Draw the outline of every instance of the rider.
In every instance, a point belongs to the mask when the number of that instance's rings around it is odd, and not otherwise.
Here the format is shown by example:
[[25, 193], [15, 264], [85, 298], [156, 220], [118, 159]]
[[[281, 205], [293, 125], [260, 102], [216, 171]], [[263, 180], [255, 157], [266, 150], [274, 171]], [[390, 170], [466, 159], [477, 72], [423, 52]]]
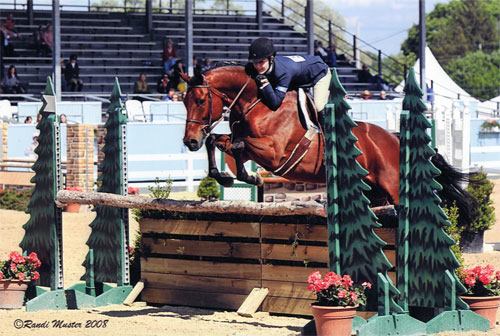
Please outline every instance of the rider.
[[264, 104], [272, 110], [275, 111], [280, 107], [287, 91], [296, 90], [300, 87], [314, 87], [314, 101], [317, 111], [322, 111], [328, 100], [331, 75], [328, 65], [318, 56], [305, 55], [283, 56], [277, 55], [272, 42], [269, 38], [257, 38], [249, 47], [249, 62], [246, 67], [246, 72], [255, 79], [259, 90], [260, 96]]

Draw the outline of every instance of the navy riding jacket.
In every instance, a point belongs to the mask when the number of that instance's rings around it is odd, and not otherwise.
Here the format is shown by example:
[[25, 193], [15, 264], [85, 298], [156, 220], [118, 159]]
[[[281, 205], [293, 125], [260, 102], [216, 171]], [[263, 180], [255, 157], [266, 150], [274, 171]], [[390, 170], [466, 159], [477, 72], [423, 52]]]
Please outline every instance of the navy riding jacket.
[[312, 87], [323, 77], [324, 77], [329, 69], [327, 64], [318, 56], [302, 55], [297, 55], [293, 56], [275, 56], [273, 67], [270, 72], [265, 74], [271, 84], [266, 86], [261, 90], [261, 97], [264, 104], [273, 110], [277, 110], [285, 97], [287, 91], [296, 90], [300, 87]]

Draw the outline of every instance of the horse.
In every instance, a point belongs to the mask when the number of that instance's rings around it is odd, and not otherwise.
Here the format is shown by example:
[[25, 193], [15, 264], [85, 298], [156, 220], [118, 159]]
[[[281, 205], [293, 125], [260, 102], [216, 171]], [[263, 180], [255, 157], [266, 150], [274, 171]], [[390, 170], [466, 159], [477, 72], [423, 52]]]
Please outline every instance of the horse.
[[[224, 172], [220, 172], [216, 165], [215, 147], [234, 158], [236, 165], [236, 179], [254, 185], [262, 185], [264, 180], [257, 174], [249, 174], [244, 167], [245, 161], [252, 160], [268, 171], [275, 172], [285, 163], [307, 131], [298, 114], [297, 91], [289, 91], [279, 109], [273, 112], [260, 101], [256, 84], [246, 73], [243, 66], [235, 65], [219, 65], [188, 79], [188, 89], [184, 99], [187, 115], [183, 141], [190, 151], [198, 151], [205, 141], [208, 158], [208, 175], [224, 186], [231, 186], [235, 178]], [[376, 125], [358, 121], [352, 132], [357, 138], [356, 146], [361, 152], [357, 160], [368, 172], [364, 180], [372, 189], [366, 194], [373, 206], [399, 203], [399, 137]], [[469, 176], [456, 170], [437, 153], [432, 161], [443, 173], [435, 179], [444, 186], [439, 196], [449, 204], [455, 203], [459, 209], [460, 225], [471, 222], [475, 215], [475, 201], [460, 185]], [[278, 174], [289, 180], [316, 183], [325, 183], [324, 138], [320, 131], [311, 138], [309, 150], [286, 174]], [[224, 119], [228, 111], [231, 135], [212, 134], [213, 127]]]

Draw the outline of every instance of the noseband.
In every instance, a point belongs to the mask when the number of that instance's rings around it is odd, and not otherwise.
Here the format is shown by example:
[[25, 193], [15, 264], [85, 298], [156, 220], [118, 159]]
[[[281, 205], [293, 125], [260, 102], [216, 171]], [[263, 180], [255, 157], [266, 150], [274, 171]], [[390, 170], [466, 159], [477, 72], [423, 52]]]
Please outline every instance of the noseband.
[[[192, 119], [187, 119], [186, 122], [199, 124], [203, 126], [202, 130], [205, 136], [206, 135], [210, 134], [213, 129], [223, 120], [225, 116], [228, 116], [232, 108], [238, 100], [250, 81], [249, 77], [246, 82], [232, 101], [227, 95], [216, 88], [210, 86], [206, 80], [205, 80], [203, 85], [192, 86], [193, 89], [201, 88], [202, 89], [207, 89], [208, 93], [209, 113], [208, 123], [206, 123], [202, 120]], [[223, 106], [223, 112], [220, 117], [212, 123], [213, 105], [212, 93], [213, 94], [221, 98], [223, 104], [229, 104], [229, 106]]]

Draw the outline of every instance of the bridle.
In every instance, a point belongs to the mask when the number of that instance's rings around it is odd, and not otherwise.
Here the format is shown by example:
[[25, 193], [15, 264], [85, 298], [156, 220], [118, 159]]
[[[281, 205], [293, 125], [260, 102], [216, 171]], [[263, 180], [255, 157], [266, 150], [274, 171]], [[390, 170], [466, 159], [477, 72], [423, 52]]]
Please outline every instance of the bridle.
[[[214, 128], [230, 114], [231, 110], [238, 100], [250, 81], [250, 76], [232, 101], [227, 95], [216, 88], [209, 85], [209, 84], [204, 78], [204, 84], [200, 85], [196, 85], [191, 87], [193, 89], [207, 89], [208, 100], [209, 106], [209, 116], [207, 124], [203, 120], [191, 119], [187, 119], [186, 122], [199, 124], [203, 126], [202, 131], [205, 136], [211, 133]], [[223, 111], [220, 117], [212, 123], [213, 115], [213, 101], [212, 94], [221, 98], [223, 104], [227, 104], [230, 106], [223, 106]], [[252, 108], [253, 106], [256, 104], [252, 104]]]

